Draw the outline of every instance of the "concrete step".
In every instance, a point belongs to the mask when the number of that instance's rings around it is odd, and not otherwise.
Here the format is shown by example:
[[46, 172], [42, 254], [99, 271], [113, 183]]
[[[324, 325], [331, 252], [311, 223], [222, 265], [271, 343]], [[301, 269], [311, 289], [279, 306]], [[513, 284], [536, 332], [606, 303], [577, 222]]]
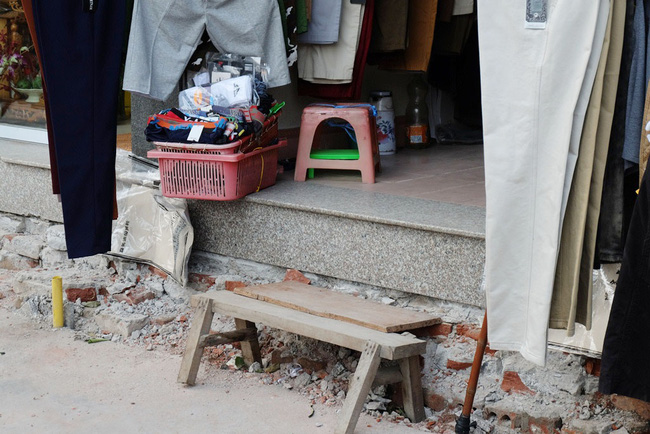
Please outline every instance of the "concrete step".
[[[307, 182], [295, 182], [285, 177], [274, 186], [233, 202], [189, 201], [190, 212], [195, 231], [195, 249], [338, 278], [476, 306], [484, 306], [481, 284], [485, 256], [484, 233], [485, 212], [484, 208], [336, 187]], [[0, 211], [23, 215], [30, 215], [57, 222], [62, 221], [60, 204], [52, 193], [47, 146], [4, 140], [0, 144]]]

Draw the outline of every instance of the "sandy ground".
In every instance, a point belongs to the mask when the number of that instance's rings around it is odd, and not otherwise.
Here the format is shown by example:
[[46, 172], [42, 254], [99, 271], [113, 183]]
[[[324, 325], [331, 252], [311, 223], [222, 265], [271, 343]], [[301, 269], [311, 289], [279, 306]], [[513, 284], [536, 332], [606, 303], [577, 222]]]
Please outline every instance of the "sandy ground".
[[[90, 344], [74, 338], [74, 333], [67, 329], [53, 330], [0, 307], [0, 433], [215, 433], [333, 433], [337, 418], [337, 408], [316, 405], [312, 418], [308, 398], [277, 385], [262, 385], [255, 374], [242, 373], [202, 367], [195, 387], [188, 387], [177, 383], [176, 378], [180, 364], [180, 357], [159, 350], [151, 351], [110, 342]], [[415, 433], [419, 430], [390, 422], [378, 422], [370, 416], [362, 414], [355, 433]]]

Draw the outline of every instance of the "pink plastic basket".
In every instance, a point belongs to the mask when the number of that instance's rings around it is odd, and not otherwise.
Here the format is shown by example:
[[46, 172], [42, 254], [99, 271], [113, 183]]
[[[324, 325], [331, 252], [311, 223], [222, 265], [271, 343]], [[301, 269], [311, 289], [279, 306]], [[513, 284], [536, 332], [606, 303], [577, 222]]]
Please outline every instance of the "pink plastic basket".
[[225, 201], [238, 199], [276, 183], [278, 149], [287, 145], [286, 140], [280, 140], [278, 144], [258, 149], [248, 153], [235, 153], [229, 149], [208, 149], [219, 145], [207, 145], [198, 152], [195, 144], [190, 148], [171, 144], [157, 143], [158, 149], [147, 152], [148, 158], [158, 158], [161, 178], [161, 190], [163, 195], [169, 197]]

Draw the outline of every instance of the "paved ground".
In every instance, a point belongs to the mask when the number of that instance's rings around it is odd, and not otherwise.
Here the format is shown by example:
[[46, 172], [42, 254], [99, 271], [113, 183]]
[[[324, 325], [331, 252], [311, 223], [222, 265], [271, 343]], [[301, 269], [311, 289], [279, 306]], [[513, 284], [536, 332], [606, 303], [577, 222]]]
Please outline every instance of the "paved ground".
[[[0, 433], [6, 433], [155, 433], [332, 433], [336, 422], [336, 408], [316, 405], [314, 416], [309, 417], [310, 407], [307, 397], [279, 386], [261, 384], [254, 375], [211, 368], [207, 373], [203, 367], [199, 374], [199, 384], [191, 388], [175, 383], [181, 357], [160, 351], [146, 351], [142, 348], [107, 342], [91, 344], [75, 339], [73, 332], [67, 329], [53, 330], [0, 307]], [[416, 433], [415, 429], [389, 422], [378, 422], [363, 414], [357, 426], [357, 433]]]

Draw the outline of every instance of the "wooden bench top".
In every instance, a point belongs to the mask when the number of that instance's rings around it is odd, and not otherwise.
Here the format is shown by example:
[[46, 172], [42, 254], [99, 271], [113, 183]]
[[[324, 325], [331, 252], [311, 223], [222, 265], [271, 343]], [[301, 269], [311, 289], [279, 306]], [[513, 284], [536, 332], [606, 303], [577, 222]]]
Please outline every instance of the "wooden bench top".
[[234, 293], [319, 316], [348, 322], [377, 330], [383, 332], [399, 332], [439, 324], [442, 320], [431, 315], [371, 301], [350, 295], [294, 281], [285, 281], [276, 283], [235, 288]]
[[385, 359], [396, 360], [424, 353], [426, 349], [426, 342], [411, 335], [402, 335], [394, 333], [386, 333], [336, 319], [321, 317], [297, 310], [277, 305], [225, 291], [217, 291], [190, 297], [193, 308], [197, 306], [200, 300], [206, 298], [212, 300], [212, 308], [214, 312], [250, 321], [262, 323], [269, 326], [362, 352], [367, 341], [376, 342], [380, 347], [380, 356]]

